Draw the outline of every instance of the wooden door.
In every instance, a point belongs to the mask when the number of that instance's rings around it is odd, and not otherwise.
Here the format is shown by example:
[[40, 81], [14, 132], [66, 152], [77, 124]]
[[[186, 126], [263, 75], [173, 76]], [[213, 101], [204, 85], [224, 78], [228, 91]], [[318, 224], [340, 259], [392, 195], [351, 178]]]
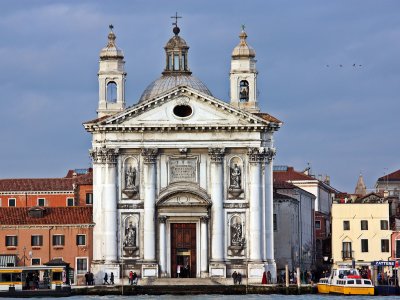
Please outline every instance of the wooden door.
[[[196, 223], [172, 223], [171, 226], [171, 274], [172, 278], [178, 278], [178, 265], [181, 265], [181, 277], [187, 277], [196, 278]], [[184, 268], [188, 266], [188, 270]]]

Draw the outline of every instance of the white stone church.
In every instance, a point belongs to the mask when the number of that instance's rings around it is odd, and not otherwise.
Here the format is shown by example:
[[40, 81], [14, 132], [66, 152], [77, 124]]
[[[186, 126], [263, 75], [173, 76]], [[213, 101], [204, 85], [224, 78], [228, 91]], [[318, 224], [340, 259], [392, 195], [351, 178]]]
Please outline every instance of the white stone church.
[[273, 216], [273, 160], [275, 153], [272, 134], [281, 127], [281, 122], [269, 114], [260, 112], [257, 97], [257, 74], [255, 52], [246, 42], [246, 31], [242, 30], [239, 43], [232, 51], [230, 77], [230, 100], [226, 101], [215, 98], [206, 86], [189, 70], [188, 45], [179, 34], [180, 30], [175, 23], [174, 34], [165, 46], [165, 66], [161, 76], [148, 86], [137, 103], [126, 108], [125, 95], [126, 73], [124, 69], [124, 54], [115, 44], [116, 37], [111, 26], [107, 46], [101, 50], [98, 76], [99, 82], [99, 99], [97, 119], [84, 124], [85, 129], [93, 135], [90, 153], [93, 161], [94, 191], [93, 217], [95, 223], [93, 239], [93, 261], [91, 267], [97, 282], [101, 282], [105, 272], [113, 272], [118, 284], [122, 271], [125, 277], [131, 269], [144, 277], [230, 277], [234, 271], [240, 272], [252, 282], [260, 282], [264, 271], [270, 271], [274, 280], [277, 276], [274, 257]]

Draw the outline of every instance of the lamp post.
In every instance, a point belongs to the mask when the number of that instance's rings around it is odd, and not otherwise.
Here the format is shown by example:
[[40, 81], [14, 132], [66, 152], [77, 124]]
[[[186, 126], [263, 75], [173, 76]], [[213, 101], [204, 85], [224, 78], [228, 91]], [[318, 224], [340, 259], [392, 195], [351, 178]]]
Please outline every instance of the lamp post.
[[26, 248], [24, 245], [23, 250], [23, 256], [21, 257], [21, 261], [23, 258], [24, 266], [26, 265], [26, 260], [29, 260], [27, 261], [31, 260], [32, 256], [32, 251], [29, 251], [29, 257], [26, 256]]

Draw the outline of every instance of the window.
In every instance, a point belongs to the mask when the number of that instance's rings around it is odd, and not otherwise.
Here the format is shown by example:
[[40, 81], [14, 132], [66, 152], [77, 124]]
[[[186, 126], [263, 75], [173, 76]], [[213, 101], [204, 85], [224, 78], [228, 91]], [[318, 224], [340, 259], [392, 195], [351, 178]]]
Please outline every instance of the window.
[[351, 242], [342, 242], [342, 258], [345, 259], [352, 259], [352, 247]]
[[74, 198], [67, 198], [67, 206], [70, 206], [68, 207], [73, 206], [74, 206]]
[[116, 103], [117, 101], [117, 84], [113, 81], [111, 81], [107, 83], [107, 102]]
[[78, 234], [76, 237], [76, 245], [81, 246], [87, 245], [86, 244], [86, 235], [84, 235]]
[[395, 254], [396, 252], [396, 258], [400, 258], [400, 240], [396, 240], [396, 247], [395, 252], [396, 250]]
[[366, 220], [361, 220], [361, 230], [368, 230], [368, 221]]
[[361, 239], [361, 252], [368, 252], [368, 239]]
[[76, 261], [77, 274], [85, 274], [88, 270], [88, 259], [86, 258], [77, 258]]
[[93, 203], [93, 193], [86, 193], [86, 205], [92, 205]]
[[277, 215], [275, 214], [273, 214], [273, 230], [276, 231], [277, 231]]
[[343, 221], [343, 230], [350, 230], [350, 221]]
[[31, 238], [31, 246], [43, 246], [43, 236], [41, 235], [32, 235]]
[[32, 258], [31, 263], [33, 265], [40, 265], [41, 263], [41, 259], [39, 258]]
[[16, 236], [6, 236], [6, 243], [5, 243], [7, 247], [14, 247], [18, 245], [18, 237]]
[[321, 221], [320, 220], [316, 220], [315, 223], [315, 228], [317, 229], [321, 229]]
[[174, 70], [177, 71], [179, 70], [179, 56], [178, 54], [174, 54]]
[[15, 207], [16, 205], [16, 199], [14, 198], [9, 198], [8, 201], [8, 206], [11, 207]]
[[240, 102], [247, 102], [249, 99], [249, 84], [247, 80], [242, 80], [241, 82], [240, 80], [239, 94]]
[[170, 53], [168, 56], [168, 69], [172, 71], [173, 69], [173, 65], [172, 56]]
[[382, 220], [380, 221], [381, 225], [381, 230], [388, 230], [388, 221], [386, 220]]
[[53, 235], [53, 246], [64, 246], [65, 244], [65, 239], [64, 235]]
[[37, 205], [42, 207], [45, 206], [45, 199], [43, 198], [38, 198], [37, 201]]
[[387, 239], [382, 239], [381, 242], [381, 252], [389, 252], [389, 240]]

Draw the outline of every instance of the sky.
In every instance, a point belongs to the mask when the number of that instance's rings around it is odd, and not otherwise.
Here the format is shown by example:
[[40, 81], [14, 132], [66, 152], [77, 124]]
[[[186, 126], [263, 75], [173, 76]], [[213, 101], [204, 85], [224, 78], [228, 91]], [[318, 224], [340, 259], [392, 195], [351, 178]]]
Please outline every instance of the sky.
[[0, 178], [64, 177], [69, 169], [90, 167], [91, 163], [88, 153], [91, 143], [91, 135], [84, 130], [82, 123], [95, 118], [98, 101], [98, 85], [97, 76], [99, 51], [106, 45], [109, 24], [113, 24], [118, 46], [124, 51], [127, 71], [126, 100], [128, 106], [134, 105], [148, 84], [160, 76], [164, 65], [164, 45], [172, 35], [172, 17], [176, 12], [184, 18], [179, 19], [180, 34], [189, 44], [189, 66], [194, 75], [203, 81], [216, 98], [229, 101], [229, 73], [231, 52], [238, 43], [241, 25], [245, 24], [249, 43], [256, 51], [260, 111], [269, 113], [283, 121], [283, 126], [275, 135], [276, 156], [275, 164], [292, 166], [301, 171], [309, 164], [314, 175], [330, 175], [332, 187], [352, 193], [361, 172], [368, 189], [373, 189], [377, 178], [400, 168], [400, 123], [398, 117], [400, 110], [400, 0], [350, 0], [322, 1], [262, 0], [242, 1], [230, 0], [208, 1], [178, 0], [160, 1], [101, 1], [67, 0], [61, 1], [1, 0], [0, 23]]

